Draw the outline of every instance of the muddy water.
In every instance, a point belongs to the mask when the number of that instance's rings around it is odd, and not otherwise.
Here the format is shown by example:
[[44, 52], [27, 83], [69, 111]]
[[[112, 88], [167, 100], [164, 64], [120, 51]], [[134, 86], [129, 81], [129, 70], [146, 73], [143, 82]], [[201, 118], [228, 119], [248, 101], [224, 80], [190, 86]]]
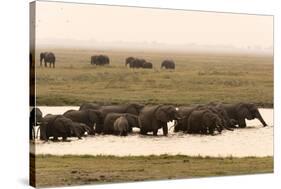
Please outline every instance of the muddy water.
[[[225, 131], [220, 135], [213, 136], [191, 135], [185, 135], [181, 133], [173, 133], [172, 128], [169, 132], [169, 137], [160, 136], [163, 132], [159, 130], [159, 137], [147, 136], [141, 136], [136, 133], [127, 137], [112, 136], [108, 135], [104, 136], [103, 135], [86, 137], [81, 140], [75, 138], [71, 138], [71, 142], [51, 142], [44, 143], [40, 141], [36, 141], [36, 146], [35, 150], [36, 154], [52, 154], [57, 155], [72, 154], [76, 154], [80, 155], [84, 154], [97, 155], [101, 154], [106, 155], [115, 155], [119, 156], [132, 155], [152, 155], [169, 154], [174, 155], [178, 154], [189, 155], [216, 156], [234, 156], [238, 157], [251, 156], [273, 156], [273, 109], [260, 109], [261, 114], [269, 126], [267, 127], [262, 127], [261, 123], [257, 120], [247, 121], [248, 128], [242, 129], [237, 129], [234, 131]], [[78, 109], [78, 107], [39, 107], [42, 111], [44, 115], [48, 113], [57, 114], [61, 114], [70, 109]], [[174, 123], [168, 123], [170, 128]], [[138, 128], [133, 131], [138, 132]]]

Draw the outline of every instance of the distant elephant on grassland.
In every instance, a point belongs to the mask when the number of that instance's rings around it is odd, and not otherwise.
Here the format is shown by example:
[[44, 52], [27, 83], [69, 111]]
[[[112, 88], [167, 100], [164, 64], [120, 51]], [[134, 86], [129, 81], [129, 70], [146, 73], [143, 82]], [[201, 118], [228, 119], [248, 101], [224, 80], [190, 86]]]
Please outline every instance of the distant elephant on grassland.
[[93, 103], [84, 103], [80, 106], [79, 110], [85, 110], [89, 109], [96, 110], [100, 108], [101, 106], [97, 104]]
[[36, 107], [35, 107], [31, 110], [30, 115], [30, 121], [29, 132], [29, 136], [30, 140], [32, 140], [36, 138], [35, 134], [35, 130], [34, 127], [40, 125], [41, 121], [42, 123], [43, 115], [40, 109]]
[[73, 121], [83, 123], [87, 125], [91, 130], [89, 134], [91, 135], [95, 135], [94, 126], [101, 123], [102, 121], [102, 114], [100, 111], [96, 110], [93, 110], [90, 109], [86, 110], [69, 110], [62, 115], [72, 120]]
[[131, 62], [132, 62], [136, 59], [133, 57], [128, 57], [127, 59], [126, 57], [125, 64], [126, 68], [129, 63], [129, 67], [131, 67]]
[[157, 105], [155, 106], [145, 106], [141, 111], [139, 115], [141, 134], [145, 135], [149, 132], [153, 132], [153, 136], [157, 136], [158, 129], [162, 128], [163, 130], [163, 134], [166, 136], [168, 133], [168, 129], [167, 122], [174, 120], [181, 119], [181, 118], [178, 112], [175, 108], [174, 106], [166, 105]]
[[115, 132], [114, 123], [118, 118], [123, 117], [128, 121], [129, 129], [128, 127], [127, 132], [132, 132], [132, 128], [137, 127], [135, 128], [140, 128], [139, 122], [138, 120], [138, 116], [133, 114], [127, 113], [111, 113], [107, 114], [104, 120], [103, 129], [103, 134], [114, 134]]
[[91, 56], [91, 64], [94, 65], [103, 65], [110, 64], [110, 60], [108, 56], [106, 55], [93, 55], [95, 56]]
[[80, 125], [82, 123], [73, 122], [72, 120], [61, 115], [53, 115], [49, 114], [44, 117], [42, 122], [40, 125], [40, 139], [45, 141], [49, 140], [50, 137], [53, 137], [54, 141], [57, 141], [59, 136], [63, 138], [63, 141], [67, 141], [67, 137], [74, 136], [79, 138], [80, 140], [81, 138], [81, 136], [79, 132], [77, 132], [76, 127]]
[[175, 62], [172, 60], [164, 60], [161, 65], [161, 68], [170, 69], [175, 69]]
[[255, 104], [249, 103], [238, 103], [236, 104], [220, 104], [219, 107], [223, 108], [227, 113], [229, 118], [236, 122], [240, 128], [244, 128], [246, 127], [246, 123], [245, 119], [250, 120], [252, 120], [256, 118], [262, 123], [264, 127], [268, 125], [267, 124], [262, 117], [258, 109]]
[[143, 64], [143, 68], [148, 69], [152, 69], [153, 68], [153, 64], [150, 62], [146, 62]]
[[130, 62], [130, 68], [143, 68], [143, 64], [144, 65], [146, 61], [147, 60], [136, 58]]
[[190, 115], [189, 115], [187, 128], [186, 132], [190, 134], [192, 133], [201, 134], [209, 134], [213, 135], [215, 130], [217, 130], [220, 134], [221, 132], [221, 128], [222, 128], [221, 124], [221, 119], [214, 113], [209, 110], [195, 110], [193, 111], [192, 111]]
[[140, 115], [139, 114], [141, 110], [144, 106], [140, 104], [136, 103], [131, 103], [127, 104], [117, 105], [112, 105], [102, 106], [97, 110], [101, 112], [103, 120], [98, 124], [96, 126], [96, 133], [101, 133], [103, 130], [103, 125], [104, 119], [105, 119], [107, 114], [112, 113], [128, 113], [136, 115]]
[[41, 53], [40, 54], [40, 66], [42, 66], [42, 62], [44, 59], [44, 63], [45, 67], [47, 67], [47, 63], [49, 63], [49, 67], [51, 67], [52, 64], [54, 69], [55, 68], [55, 64], [56, 60], [55, 54], [52, 52], [43, 52]]
[[117, 118], [114, 123], [114, 132], [116, 135], [123, 136], [127, 136], [129, 131], [129, 124], [126, 118], [127, 117], [122, 116], [118, 118]]

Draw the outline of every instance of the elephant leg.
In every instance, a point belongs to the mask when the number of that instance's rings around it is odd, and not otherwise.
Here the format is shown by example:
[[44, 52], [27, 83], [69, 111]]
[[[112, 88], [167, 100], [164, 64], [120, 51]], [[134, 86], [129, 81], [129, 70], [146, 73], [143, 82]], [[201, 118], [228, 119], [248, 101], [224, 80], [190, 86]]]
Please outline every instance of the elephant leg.
[[140, 133], [142, 135], [147, 135], [147, 131], [143, 130], [141, 130]]
[[54, 136], [53, 139], [54, 142], [57, 142], [58, 141], [58, 137], [56, 136]]
[[47, 61], [44, 60], [45, 67], [47, 67]]
[[155, 129], [154, 131], [153, 129], [153, 136], [157, 136], [158, 130], [159, 129]]
[[55, 63], [53, 61], [53, 68], [55, 68]]
[[[214, 129], [213, 128], [209, 128], [209, 134], [214, 135]], [[206, 134], [208, 134], [207, 131]]]
[[240, 128], [245, 128], [246, 127], [246, 123], [245, 119], [242, 119], [238, 120], [239, 129]]
[[163, 135], [166, 136], [167, 136], [168, 132], [168, 128], [167, 124], [165, 124], [162, 129], [163, 129]]

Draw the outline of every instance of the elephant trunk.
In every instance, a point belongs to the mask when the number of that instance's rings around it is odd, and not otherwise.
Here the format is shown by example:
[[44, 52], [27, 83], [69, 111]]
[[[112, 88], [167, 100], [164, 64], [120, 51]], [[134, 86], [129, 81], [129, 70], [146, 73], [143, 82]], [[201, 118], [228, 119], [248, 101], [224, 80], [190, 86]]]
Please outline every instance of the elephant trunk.
[[258, 113], [257, 118], [263, 125], [264, 127], [268, 126], [266, 122], [264, 120], [260, 114], [261, 113]]

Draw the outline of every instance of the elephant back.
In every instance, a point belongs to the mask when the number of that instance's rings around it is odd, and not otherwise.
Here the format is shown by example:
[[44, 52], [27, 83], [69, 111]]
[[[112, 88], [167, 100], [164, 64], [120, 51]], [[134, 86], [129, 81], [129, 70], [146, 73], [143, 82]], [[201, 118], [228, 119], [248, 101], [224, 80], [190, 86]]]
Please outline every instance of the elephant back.
[[89, 109], [98, 110], [100, 107], [100, 105], [93, 103], [86, 103], [82, 104], [79, 108], [79, 110], [85, 110]]

